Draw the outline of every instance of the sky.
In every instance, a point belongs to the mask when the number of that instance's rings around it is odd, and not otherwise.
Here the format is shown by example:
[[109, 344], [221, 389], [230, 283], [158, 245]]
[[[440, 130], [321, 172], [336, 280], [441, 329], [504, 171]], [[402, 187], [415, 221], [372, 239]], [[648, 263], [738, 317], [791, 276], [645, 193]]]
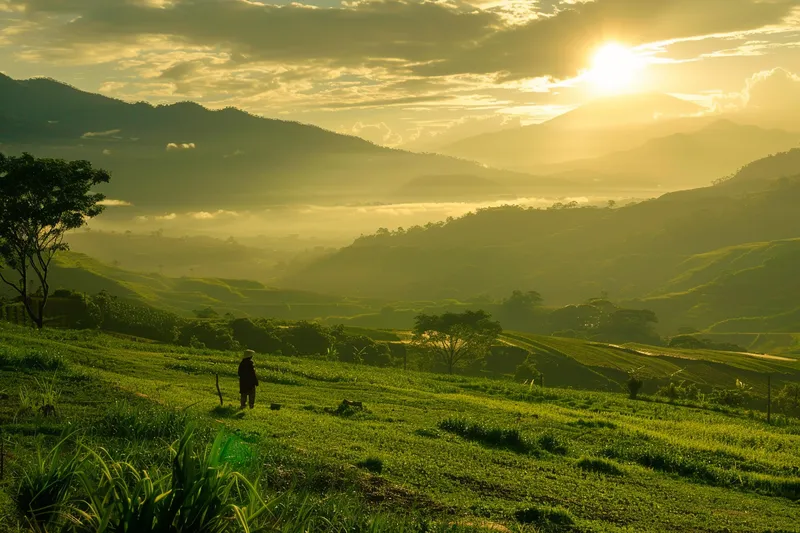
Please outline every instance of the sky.
[[543, 121], [610, 92], [666, 92], [716, 108], [800, 106], [800, 0], [588, 0], [319, 1], [270, 3], [254, 0], [0, 0], [0, 71], [15, 78], [51, 77], [85, 90], [127, 100], [161, 103], [191, 100], [213, 108], [235, 106], [263, 116], [307, 122], [390, 146], [426, 149], [469, 135]]

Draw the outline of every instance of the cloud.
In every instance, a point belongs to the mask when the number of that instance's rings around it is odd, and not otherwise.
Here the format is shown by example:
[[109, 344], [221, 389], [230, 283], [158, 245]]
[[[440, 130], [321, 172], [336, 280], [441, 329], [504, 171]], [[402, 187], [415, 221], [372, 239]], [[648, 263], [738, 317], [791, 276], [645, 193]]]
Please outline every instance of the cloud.
[[752, 76], [747, 82], [743, 97], [749, 110], [774, 111], [796, 112], [800, 111], [800, 76], [782, 68], [777, 68], [770, 71], [763, 71]]
[[106, 199], [99, 202], [99, 205], [111, 207], [126, 207], [134, 205], [129, 202], [122, 200], [110, 199]]
[[159, 79], [181, 81], [196, 73], [201, 67], [203, 63], [196, 61], [178, 62], [160, 73]]
[[196, 148], [195, 143], [169, 143], [165, 146], [167, 151], [183, 150], [192, 150]]
[[376, 143], [391, 147], [397, 146], [402, 143], [403, 139], [401, 135], [396, 133], [386, 124], [382, 122], [373, 124], [365, 123], [358, 121], [348, 131], [353, 134]]
[[81, 137], [82, 139], [101, 138], [115, 138], [116, 134], [120, 133], [122, 131], [119, 129], [114, 129], [106, 131], [98, 132], [88, 132], [84, 133]]
[[444, 75], [448, 74], [505, 72], [507, 79], [546, 76], [564, 78], [574, 76], [585, 64], [593, 49], [603, 42], [614, 41], [637, 45], [667, 40], [754, 29], [781, 22], [797, 5], [797, 0], [777, 0], [766, 2], [747, 0], [598, 0], [593, 2], [575, 3], [554, 16], [539, 18], [505, 31], [501, 31], [448, 59], [416, 66], [411, 70], [418, 75]]
[[[509, 80], [540, 76], [571, 77], [584, 67], [591, 50], [603, 41], [618, 40], [634, 45], [652, 42], [755, 29], [780, 22], [797, 6], [797, 0], [608, 0], [550, 3], [551, 11], [526, 14], [511, 24], [493, 8], [504, 3], [488, 2], [478, 8], [464, 2], [358, 1], [335, 7], [320, 8], [294, 3], [278, 7], [248, 0], [220, 0], [157, 2], [110, 2], [103, 0], [58, 1], [54, 0], [19, 0], [30, 20], [62, 21], [42, 37], [42, 53], [63, 53], [69, 49], [98, 54], [99, 47], [120, 43], [142, 49], [142, 39], [165, 39], [191, 47], [224, 50], [232, 64], [325, 62], [328, 66], [370, 66], [390, 72], [414, 72], [420, 76], [477, 73], [504, 73]], [[161, 73], [162, 80], [183, 80], [200, 66], [187, 61], [170, 67]]]
[[203, 211], [190, 213], [189, 212], [188, 216], [193, 219], [198, 220], [212, 220], [223, 217], [226, 218], [236, 218], [240, 214], [234, 211], [218, 210], [214, 212]]
[[23, 3], [30, 17], [60, 15], [60, 20], [66, 20], [51, 37], [53, 48], [113, 42], [135, 43], [137, 38], [145, 36], [167, 36], [192, 46], [221, 47], [232, 54], [232, 60], [241, 63], [265, 60], [287, 62], [328, 60], [338, 64], [365, 64], [377, 59], [400, 59], [406, 61], [430, 61], [484, 37], [502, 24], [498, 15], [474, 9], [458, 9], [448, 5], [431, 2], [368, 1], [340, 7], [319, 9], [300, 4], [277, 6], [242, 0], [176, 1], [162, 8], [143, 3], [110, 3], [105, 0], [85, 0], [67, 3], [51, 0], [29, 0]]
[[739, 92], [717, 95], [713, 99], [713, 106], [716, 111], [722, 111], [750, 113], [784, 113], [790, 115], [800, 112], [800, 76], [781, 67], [756, 73], [747, 79], [743, 89]]
[[105, 82], [100, 86], [98, 90], [102, 93], [112, 93], [120, 90], [124, 88], [128, 83], [122, 82], [108, 81], [110, 82]]

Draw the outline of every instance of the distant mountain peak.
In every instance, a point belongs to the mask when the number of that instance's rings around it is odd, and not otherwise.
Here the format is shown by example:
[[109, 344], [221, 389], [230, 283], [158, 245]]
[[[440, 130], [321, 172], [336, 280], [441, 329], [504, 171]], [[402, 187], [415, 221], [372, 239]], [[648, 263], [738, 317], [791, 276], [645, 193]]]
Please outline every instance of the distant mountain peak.
[[683, 99], [663, 93], [640, 93], [602, 97], [591, 101], [562, 115], [556, 117], [544, 123], [545, 126], [572, 129], [587, 129], [653, 122], [663, 119], [669, 119], [696, 115], [702, 112], [705, 108]]

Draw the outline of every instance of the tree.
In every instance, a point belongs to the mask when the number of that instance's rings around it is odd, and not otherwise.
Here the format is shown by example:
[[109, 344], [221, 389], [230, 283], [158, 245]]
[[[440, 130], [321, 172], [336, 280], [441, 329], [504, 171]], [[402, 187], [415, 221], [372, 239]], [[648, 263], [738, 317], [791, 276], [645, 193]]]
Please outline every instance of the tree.
[[193, 310], [193, 314], [199, 319], [215, 319], [219, 318], [219, 314], [211, 307], [206, 307], [204, 308]]
[[501, 322], [508, 328], [530, 331], [537, 320], [537, 312], [543, 303], [543, 299], [540, 293], [536, 291], [529, 291], [525, 292], [518, 290], [514, 290], [510, 296], [502, 301], [498, 315]]
[[542, 305], [543, 299], [540, 293], [536, 291], [531, 291], [523, 292], [519, 290], [514, 290], [511, 295], [511, 296], [502, 301], [502, 305], [509, 313], [518, 314], [523, 314], [532, 312], [534, 309]]
[[[93, 186], [110, 181], [110, 175], [104, 170], [94, 169], [88, 161], [68, 161], [53, 159], [38, 159], [26, 153], [17, 157], [0, 155], [0, 279], [17, 293], [31, 319], [41, 329], [44, 323], [44, 312], [50, 293], [48, 277], [52, 260], [58, 252], [68, 250], [68, 245], [62, 241], [67, 232], [84, 226], [87, 220], [101, 214], [104, 195], [92, 192]], [[9, 270], [15, 272], [18, 279], [12, 280]]]
[[598, 330], [597, 339], [609, 342], [638, 342], [646, 344], [658, 345], [663, 342], [653, 328], [654, 324], [658, 323], [658, 319], [654, 312], [649, 310], [619, 309], [609, 315], [604, 316]]
[[421, 314], [415, 318], [415, 325], [413, 329], [413, 342], [418, 346], [429, 352], [442, 363], [447, 366], [448, 373], [452, 374], [455, 367], [464, 366], [485, 355], [493, 343], [502, 332], [502, 328], [498, 322], [491, 320], [491, 316], [483, 310], [458, 313], [445, 313], [441, 315], [431, 315]]

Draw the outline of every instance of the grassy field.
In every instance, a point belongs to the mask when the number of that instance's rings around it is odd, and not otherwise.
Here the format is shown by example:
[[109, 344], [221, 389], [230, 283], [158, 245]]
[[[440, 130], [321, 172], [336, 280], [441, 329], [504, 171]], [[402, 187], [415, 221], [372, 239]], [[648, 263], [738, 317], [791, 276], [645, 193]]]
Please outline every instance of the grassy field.
[[[212, 428], [220, 426], [241, 437], [263, 468], [274, 473], [298, 465], [313, 465], [317, 476], [334, 478], [318, 497], [333, 498], [332, 486], [355, 495], [375, 512], [420, 513], [474, 530], [625, 532], [697, 531], [710, 532], [798, 532], [800, 487], [800, 421], [778, 417], [768, 426], [762, 413], [674, 405], [647, 398], [635, 401], [621, 394], [532, 387], [511, 382], [408, 372], [296, 358], [257, 356], [256, 364], [262, 382], [256, 410], [237, 413], [236, 354], [187, 349], [82, 332], [54, 331], [37, 332], [0, 325], [0, 416], [13, 470], [31, 457], [36, 442], [45, 443], [69, 428], [91, 433], [123, 405], [131, 404], [145, 419], [150, 408], [180, 413]], [[58, 419], [17, 416], [19, 388], [52, 377], [62, 392]], [[1, 531], [14, 531], [13, 480], [6, 479], [0, 492]], [[93, 438], [129, 457], [142, 455], [101, 433]], [[218, 373], [226, 407], [220, 410], [214, 380]], [[363, 401], [364, 410], [340, 407], [343, 399]], [[602, 362], [598, 353], [588, 349], [579, 356]], [[570, 350], [566, 342], [553, 340], [551, 349]], [[270, 410], [269, 403], [281, 404], [280, 410]]]
[[[773, 384], [796, 382], [800, 379], [800, 360], [790, 356], [777, 356], [708, 350], [690, 350], [634, 344], [627, 344], [619, 346], [580, 340], [507, 332], [503, 337], [505, 342], [531, 351], [550, 363], [549, 367], [544, 365], [538, 365], [545, 375], [555, 374], [556, 383], [594, 389], [608, 387], [618, 389], [618, 385], [633, 369], [650, 381], [650, 388], [673, 381], [685, 380], [703, 387], [714, 387], [727, 388], [733, 387], [737, 379], [745, 382], [758, 393], [767, 395], [767, 375], [772, 375]], [[569, 362], [573, 364], [574, 371], [565, 377], [559, 368]]]

